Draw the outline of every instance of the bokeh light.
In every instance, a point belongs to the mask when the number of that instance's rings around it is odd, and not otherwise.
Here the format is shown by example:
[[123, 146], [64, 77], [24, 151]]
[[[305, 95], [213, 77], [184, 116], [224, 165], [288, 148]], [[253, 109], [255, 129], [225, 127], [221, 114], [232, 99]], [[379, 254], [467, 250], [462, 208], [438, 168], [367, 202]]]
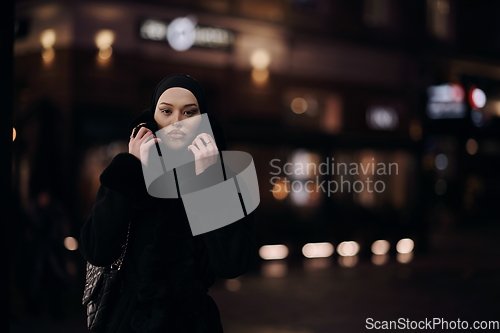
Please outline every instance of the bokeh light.
[[373, 254], [371, 258], [372, 263], [378, 266], [381, 266], [386, 264], [389, 260], [389, 255], [387, 254], [380, 254], [382, 255]]
[[112, 53], [112, 47], [110, 46], [107, 46], [100, 48], [99, 52], [99, 56], [101, 59], [105, 60], [111, 57]]
[[340, 256], [354, 256], [358, 253], [359, 249], [359, 245], [357, 242], [353, 241], [347, 241], [339, 244], [337, 250]]
[[414, 243], [412, 239], [408, 238], [404, 238], [399, 241], [396, 246], [396, 249], [398, 253], [402, 253], [403, 254], [412, 252], [414, 247]]
[[262, 246], [259, 250], [259, 254], [262, 259], [268, 260], [272, 260], [283, 259], [287, 257], [289, 252], [287, 247], [285, 245], [281, 244], [276, 244], [278, 245], [268, 245]]
[[477, 141], [471, 138], [466, 143], [466, 148], [467, 152], [471, 155], [475, 155], [476, 154], [478, 149], [478, 145]]
[[266, 50], [262, 49], [258, 49], [253, 52], [250, 57], [250, 62], [254, 69], [261, 70], [267, 69], [271, 61], [271, 59], [270, 55]]
[[308, 258], [318, 258], [327, 257], [331, 256], [334, 252], [334, 248], [332, 244], [327, 242], [322, 242], [324, 243], [308, 243], [303, 246], [302, 251], [303, 255]]
[[56, 34], [54, 30], [52, 29], [48, 29], [43, 31], [40, 37], [40, 41], [43, 47], [47, 49], [47, 48], [51, 48], [54, 46], [56, 39]]
[[64, 244], [65, 248], [71, 251], [74, 251], [78, 249], [78, 241], [73, 237], [66, 237], [64, 240]]
[[345, 267], [347, 268], [354, 267], [357, 263], [358, 261], [358, 257], [356, 256], [342, 256], [338, 258], [338, 262], [341, 267]]
[[398, 253], [397, 256], [397, 261], [404, 264], [409, 263], [413, 258], [413, 252], [408, 252], [410, 253]]
[[443, 170], [447, 168], [448, 164], [448, 159], [446, 155], [442, 154], [438, 154], [435, 159], [435, 165], [438, 170]]
[[479, 109], [484, 107], [487, 99], [485, 94], [484, 91], [478, 88], [475, 87], [471, 89], [470, 96], [470, 102], [472, 107], [475, 108]]
[[388, 241], [384, 240], [378, 240], [373, 243], [371, 248], [372, 252], [376, 255], [381, 255], [385, 254], [389, 251], [390, 245]]
[[96, 34], [95, 39], [95, 41], [96, 45], [99, 49], [110, 46], [114, 43], [115, 37], [115, 35], [113, 31], [109, 30], [101, 30]]
[[327, 268], [331, 266], [331, 258], [305, 258], [303, 262], [304, 268], [307, 271], [315, 271], [315, 270]]
[[261, 269], [261, 274], [265, 277], [281, 278], [286, 276], [288, 272], [288, 270], [286, 262], [282, 261], [274, 261], [270, 262], [266, 262], [262, 264]]
[[301, 114], [305, 112], [307, 110], [308, 104], [307, 106], [307, 102], [304, 98], [298, 97], [296, 98], [294, 98], [291, 103], [291, 108], [293, 112], [297, 114]]
[[286, 180], [285, 176], [276, 181], [272, 192], [274, 197], [278, 200], [282, 200], [286, 198], [290, 190], [289, 187], [290, 182], [286, 181]]
[[262, 85], [268, 81], [269, 75], [269, 71], [266, 69], [253, 69], [251, 74], [253, 82], [258, 85]]

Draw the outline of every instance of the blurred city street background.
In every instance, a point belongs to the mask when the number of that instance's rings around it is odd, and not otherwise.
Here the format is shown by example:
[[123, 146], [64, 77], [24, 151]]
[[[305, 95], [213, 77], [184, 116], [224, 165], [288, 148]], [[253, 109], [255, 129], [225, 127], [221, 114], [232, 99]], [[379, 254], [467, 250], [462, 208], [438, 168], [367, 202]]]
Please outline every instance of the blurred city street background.
[[414, 321], [436, 318], [452, 321], [500, 321], [500, 213], [500, 61], [499, 1], [431, 0], [206, 0], [80, 1], [19, 0], [15, 2], [12, 167], [12, 206], [15, 212], [12, 237], [8, 237], [9, 257], [10, 324], [12, 332], [86, 332], [85, 309], [81, 304], [86, 264], [78, 249], [78, 232], [90, 214], [100, 182], [98, 177], [118, 153], [128, 151], [127, 122], [149, 106], [151, 92], [161, 79], [173, 73], [191, 74], [205, 89], [209, 111], [225, 129], [229, 150], [241, 150], [252, 154], [259, 179], [260, 204], [256, 211], [259, 253], [250, 272], [231, 280], [218, 279], [209, 292], [218, 304], [225, 333], [293, 333], [364, 332], [367, 318], [380, 321], [407, 318]]

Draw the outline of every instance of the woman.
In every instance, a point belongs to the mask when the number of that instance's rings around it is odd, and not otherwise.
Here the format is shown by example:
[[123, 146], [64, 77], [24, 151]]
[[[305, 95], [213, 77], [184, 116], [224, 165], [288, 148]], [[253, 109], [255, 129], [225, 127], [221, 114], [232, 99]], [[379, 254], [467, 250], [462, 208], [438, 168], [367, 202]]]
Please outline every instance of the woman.
[[[124, 277], [124, 288], [111, 314], [106, 333], [149, 332], [223, 332], [218, 309], [214, 301], [207, 293], [209, 287], [214, 283], [215, 277], [230, 279], [241, 275], [250, 269], [257, 252], [253, 212], [240, 220], [218, 229], [196, 236], [192, 235], [187, 217], [181, 199], [162, 199], [148, 194], [142, 170], [148, 163], [149, 150], [162, 140], [153, 136], [159, 130], [167, 134], [161, 144], [168, 147], [168, 158], [185, 161], [194, 160], [191, 170], [185, 168], [180, 178], [185, 181], [203, 181], [210, 177], [218, 159], [218, 151], [227, 149], [224, 134], [215, 119], [208, 114], [214, 137], [205, 132], [199, 133], [199, 128], [195, 124], [197, 116], [207, 113], [204, 92], [199, 83], [188, 75], [176, 74], [166, 78], [159, 83], [152, 96], [150, 109], [133, 119], [129, 126], [131, 134], [128, 153], [119, 153], [100, 176], [101, 184], [92, 210], [88, 219], [81, 229], [80, 248], [85, 259], [94, 265], [103, 266], [109, 265], [117, 259], [126, 240], [128, 224], [131, 219], [129, 239], [125, 259], [121, 270]], [[140, 128], [134, 137], [136, 127], [142, 124], [148, 125]]]

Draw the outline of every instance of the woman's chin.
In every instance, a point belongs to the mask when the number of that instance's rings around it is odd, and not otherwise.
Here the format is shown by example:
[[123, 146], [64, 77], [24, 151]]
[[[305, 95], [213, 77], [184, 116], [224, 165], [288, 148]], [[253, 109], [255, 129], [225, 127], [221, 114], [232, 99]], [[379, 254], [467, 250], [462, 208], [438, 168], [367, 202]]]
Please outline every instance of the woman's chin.
[[179, 142], [170, 142], [166, 143], [166, 147], [171, 150], [175, 151], [179, 151], [179, 152], [184, 150], [187, 149], [188, 144], [185, 142], [177, 141]]

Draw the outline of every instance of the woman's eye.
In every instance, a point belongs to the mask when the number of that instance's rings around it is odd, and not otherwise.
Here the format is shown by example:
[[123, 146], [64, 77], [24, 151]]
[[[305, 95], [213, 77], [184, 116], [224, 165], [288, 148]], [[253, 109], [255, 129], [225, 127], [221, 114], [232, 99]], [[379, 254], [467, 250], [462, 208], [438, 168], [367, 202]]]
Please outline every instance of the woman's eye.
[[186, 111], [185, 113], [190, 116], [194, 115], [195, 113], [196, 115], [196, 110], [189, 110], [191, 111]]
[[170, 110], [159, 110], [162, 112], [166, 113], [170, 113]]

